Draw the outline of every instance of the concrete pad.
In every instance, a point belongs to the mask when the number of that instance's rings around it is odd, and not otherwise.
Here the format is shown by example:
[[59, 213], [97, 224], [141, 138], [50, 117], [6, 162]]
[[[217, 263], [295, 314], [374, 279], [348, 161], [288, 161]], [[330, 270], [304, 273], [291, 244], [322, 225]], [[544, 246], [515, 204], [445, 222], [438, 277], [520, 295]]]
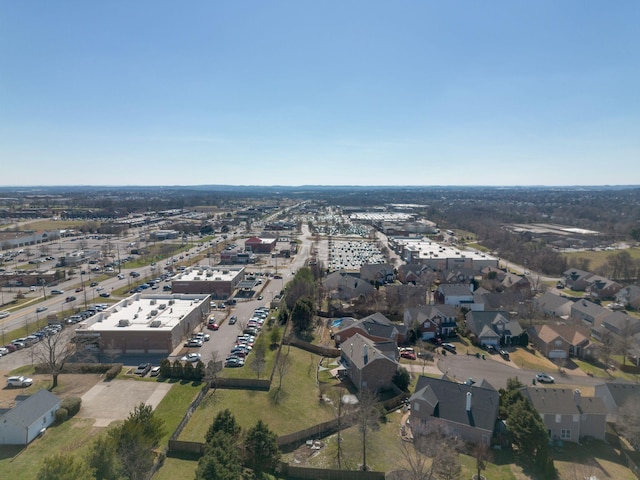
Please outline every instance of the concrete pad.
[[132, 381], [124, 380], [115, 380], [108, 382], [103, 382], [95, 386], [82, 396], [82, 406], [78, 416], [82, 418], [95, 418], [94, 426], [105, 427], [114, 421], [126, 419], [136, 406], [142, 403], [151, 405], [154, 410], [172, 386], [168, 383]]

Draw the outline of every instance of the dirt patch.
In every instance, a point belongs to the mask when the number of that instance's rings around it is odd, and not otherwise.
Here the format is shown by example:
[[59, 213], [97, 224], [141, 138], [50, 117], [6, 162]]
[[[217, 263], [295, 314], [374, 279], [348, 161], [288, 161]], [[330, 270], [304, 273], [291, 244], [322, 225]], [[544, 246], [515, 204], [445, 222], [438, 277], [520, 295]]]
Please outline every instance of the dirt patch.
[[[97, 374], [63, 374], [58, 377], [58, 387], [51, 392], [61, 398], [74, 397], [80, 397], [89, 390], [101, 380], [101, 375]], [[34, 384], [30, 387], [26, 388], [0, 388], [0, 408], [13, 408], [16, 404], [16, 396], [30, 395], [44, 388], [49, 389], [52, 383], [52, 377], [49, 375], [39, 374], [29, 375], [34, 380]], [[4, 376], [1, 380], [4, 385], [5, 381]]]

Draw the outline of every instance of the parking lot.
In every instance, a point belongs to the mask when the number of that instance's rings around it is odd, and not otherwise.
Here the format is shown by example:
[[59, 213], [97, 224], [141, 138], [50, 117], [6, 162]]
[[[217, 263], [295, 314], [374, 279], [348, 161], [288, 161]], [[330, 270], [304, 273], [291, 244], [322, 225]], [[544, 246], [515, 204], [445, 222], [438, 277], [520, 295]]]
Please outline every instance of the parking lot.
[[82, 418], [91, 418], [95, 419], [94, 427], [107, 427], [112, 421], [125, 419], [134, 408], [141, 403], [149, 404], [155, 409], [172, 386], [167, 382], [152, 382], [121, 380], [115, 380], [108, 382], [100, 382], [82, 396], [82, 407], [78, 415]]

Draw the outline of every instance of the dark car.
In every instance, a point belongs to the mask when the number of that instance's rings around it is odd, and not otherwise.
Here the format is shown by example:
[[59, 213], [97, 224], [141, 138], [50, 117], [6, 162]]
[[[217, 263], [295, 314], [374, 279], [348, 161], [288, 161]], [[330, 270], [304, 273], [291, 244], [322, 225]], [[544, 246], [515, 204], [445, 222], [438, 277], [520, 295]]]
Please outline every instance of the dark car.
[[72, 302], [76, 300], [76, 297], [74, 296], [70, 296], [66, 297], [65, 301], [68, 302]]
[[106, 298], [110, 297], [110, 293], [108, 292], [104, 292], [99, 294], [100, 297]]
[[139, 364], [134, 373], [137, 375], [143, 376], [147, 374], [151, 369], [151, 364], [149, 363], [142, 363], [144, 364]]

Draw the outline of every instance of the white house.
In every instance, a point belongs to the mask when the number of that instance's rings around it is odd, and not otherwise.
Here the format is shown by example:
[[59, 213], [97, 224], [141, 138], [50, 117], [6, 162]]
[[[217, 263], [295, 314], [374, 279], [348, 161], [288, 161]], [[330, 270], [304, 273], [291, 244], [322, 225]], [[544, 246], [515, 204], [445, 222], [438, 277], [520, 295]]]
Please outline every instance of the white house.
[[60, 408], [61, 399], [47, 390], [42, 389], [19, 403], [12, 409], [0, 416], [0, 445], [27, 445], [39, 435], [41, 431], [51, 425], [55, 420], [56, 411]]

